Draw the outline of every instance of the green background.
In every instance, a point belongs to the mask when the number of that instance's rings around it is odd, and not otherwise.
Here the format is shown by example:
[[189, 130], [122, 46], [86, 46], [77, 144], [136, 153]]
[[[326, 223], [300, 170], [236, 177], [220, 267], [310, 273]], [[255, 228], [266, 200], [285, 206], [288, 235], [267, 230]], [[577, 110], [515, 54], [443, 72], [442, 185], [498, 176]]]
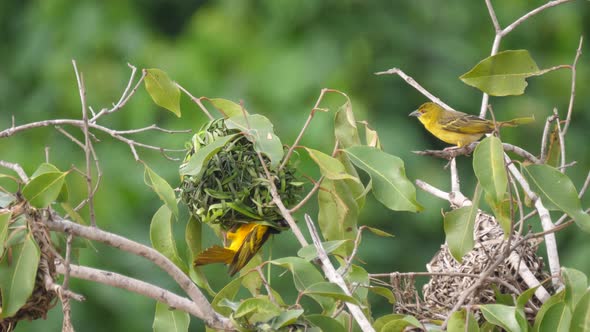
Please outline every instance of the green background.
[[[10, 127], [13, 115], [17, 124], [56, 118], [81, 118], [81, 108], [71, 60], [75, 58], [86, 82], [88, 104], [97, 111], [118, 101], [130, 74], [127, 62], [141, 68], [160, 68], [196, 96], [220, 97], [243, 102], [249, 111], [265, 115], [275, 124], [275, 131], [287, 145], [294, 140], [323, 87], [337, 89], [350, 95], [357, 120], [367, 120], [379, 133], [385, 151], [403, 158], [409, 179], [422, 179], [444, 190], [449, 190], [449, 175], [443, 160], [413, 155], [412, 150], [437, 149], [447, 146], [427, 133], [415, 119], [406, 116], [426, 99], [397, 76], [376, 76], [372, 73], [397, 66], [455, 109], [477, 114], [482, 94], [457, 79], [489, 54], [494, 34], [484, 1], [259, 1], [173, 1], [99, 2], [97, 1], [0, 1], [0, 129]], [[421, 271], [444, 241], [441, 209], [448, 210], [449, 204], [418, 190], [418, 201], [427, 208], [420, 214], [389, 211], [370, 198], [360, 222], [397, 235], [392, 239], [367, 234], [358, 255], [370, 273]], [[143, 165], [134, 161], [128, 146], [99, 133], [96, 148], [104, 175], [95, 201], [98, 226], [149, 245], [149, 221], [161, 203], [143, 182]], [[528, 49], [540, 68], [572, 63], [580, 36], [590, 33], [590, 6], [587, 1], [576, 1], [548, 10], [522, 24], [503, 40], [500, 50]], [[73, 324], [79, 331], [150, 331], [156, 303], [141, 296], [90, 282], [72, 280], [71, 288], [87, 297], [86, 303], [72, 303]], [[563, 115], [570, 96], [570, 71], [563, 70], [530, 79], [525, 95], [491, 99], [497, 119], [534, 115], [537, 121], [522, 128], [503, 130], [502, 139], [538, 154], [544, 121], [556, 106]], [[82, 151], [53, 128], [40, 128], [0, 140], [0, 159], [20, 163], [30, 175], [45, 158], [45, 147], [49, 147], [49, 160], [61, 169], [84, 168]], [[182, 119], [155, 106], [142, 86], [124, 109], [101, 120], [102, 125], [121, 130], [156, 124], [169, 129], [196, 129], [206, 120], [196, 106], [182, 96]], [[577, 161], [567, 172], [579, 190], [590, 165], [588, 146], [590, 68], [587, 51], [578, 64], [577, 96], [566, 148], [569, 162]], [[95, 249], [80, 250], [80, 263], [146, 280], [182, 294], [171, 278], [146, 260], [97, 244]], [[573, 227], [557, 235], [562, 265], [590, 272], [588, 236]], [[330, 133], [333, 113], [317, 113], [301, 144], [330, 152], [334, 141]], [[503, 0], [494, 2], [501, 26], [505, 26], [544, 1]], [[167, 161], [158, 152], [139, 150], [140, 157], [174, 186], [178, 185], [178, 163]], [[140, 142], [182, 149], [190, 134], [171, 135], [156, 132], [132, 136]], [[20, 323], [16, 331], [60, 330], [62, 316], [59, 305], [43, 320]], [[285, 232], [269, 242], [274, 258], [297, 254], [298, 245], [291, 233]], [[470, 158], [462, 157], [458, 160], [464, 194], [471, 196], [474, 185]], [[219, 290], [229, 279], [222, 265], [205, 268], [214, 289]], [[74, 174], [68, 178], [72, 197], [83, 199], [86, 189], [82, 178]], [[334, 110], [345, 101], [336, 94], [327, 96], [321, 106]], [[274, 278], [278, 289], [292, 294], [290, 275]], [[317, 178], [317, 171], [301, 153], [301, 173]], [[388, 303], [375, 298], [374, 313], [378, 315], [391, 312]], [[182, 231], [186, 218], [186, 210], [178, 225], [177, 244], [184, 246]], [[317, 209], [312, 202], [304, 209], [314, 217]], [[203, 327], [193, 318], [190, 330], [199, 330]], [[76, 128], [65, 128], [79, 138], [83, 137]]]

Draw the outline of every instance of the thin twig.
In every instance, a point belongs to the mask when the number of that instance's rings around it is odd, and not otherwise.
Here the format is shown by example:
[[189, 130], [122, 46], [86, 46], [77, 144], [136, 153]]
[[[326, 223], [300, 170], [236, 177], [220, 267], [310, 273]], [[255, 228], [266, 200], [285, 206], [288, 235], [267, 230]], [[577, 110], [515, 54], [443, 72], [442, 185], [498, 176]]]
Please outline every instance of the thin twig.
[[198, 106], [203, 112], [210, 120], [214, 120], [215, 119], [206, 108], [201, 101], [201, 99], [194, 96], [187, 90], [179, 84], [176, 82], [173, 83], [182, 91], [189, 96], [193, 102], [197, 104]]
[[315, 112], [319, 110], [324, 112], [326, 111], [320, 108], [319, 109], [319, 105], [323, 99], [325, 94], [331, 89], [323, 88], [320, 93], [320, 94], [307, 119], [295, 140], [288, 150], [279, 168], [279, 170], [283, 169], [287, 163], [291, 156], [294, 150], [299, 144], [306, 130], [309, 126], [315, 114]]
[[554, 108], [553, 113], [556, 117], [556, 121], [557, 130], [560, 146], [560, 166], [559, 168], [562, 173], [565, 173], [566, 158], [565, 143], [565, 137], [563, 134], [561, 127], [559, 116], [557, 109], [558, 108]]
[[82, 75], [78, 70], [75, 59], [72, 63], [76, 77], [81, 101], [82, 111], [82, 120], [83, 124], [82, 128], [84, 135], [84, 148], [86, 168], [86, 172], [85, 176], [86, 180], [88, 197], [87, 197], [90, 221], [91, 226], [96, 227], [96, 222], [94, 206], [94, 197], [92, 180], [91, 155], [91, 150], [90, 146], [92, 143], [89, 134], [89, 125], [88, 112], [86, 100], [86, 94], [84, 82]]
[[576, 69], [577, 63], [582, 53], [583, 36], [581, 36], [574, 60], [574, 61], [571, 67], [572, 74], [571, 79], [571, 88], [570, 97], [567, 114], [564, 127], [562, 133], [565, 137], [569, 128], [571, 121], [571, 117], [573, 109], [575, 97], [576, 85]]
[[94, 115], [90, 120], [91, 123], [95, 123], [99, 118], [106, 114], [110, 114], [115, 112], [121, 109], [130, 99], [135, 93], [145, 78], [147, 73], [144, 69], [140, 78], [131, 91], [129, 91], [136, 73], [137, 69], [136, 67], [128, 63], [128, 67], [130, 67], [132, 71], [128, 83], [119, 100], [111, 109], [103, 108], [98, 114]]

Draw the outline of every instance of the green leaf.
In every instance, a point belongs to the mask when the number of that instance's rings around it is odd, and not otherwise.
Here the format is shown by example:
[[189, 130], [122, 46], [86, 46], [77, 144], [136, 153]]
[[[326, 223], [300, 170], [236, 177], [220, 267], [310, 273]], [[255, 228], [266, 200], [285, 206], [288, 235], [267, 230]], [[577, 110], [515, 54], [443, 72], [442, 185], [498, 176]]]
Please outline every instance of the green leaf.
[[12, 214], [10, 210], [4, 210], [0, 211], [0, 259], [3, 255], [5, 247], [5, 243], [7, 236], [8, 232], [8, 228], [11, 218]]
[[310, 315], [306, 315], [306, 319], [314, 325], [318, 327], [323, 331], [328, 332], [328, 331], [333, 332], [331, 331], [338, 332], [344, 332], [346, 331], [343, 325], [337, 320], [331, 317], [325, 315], [315, 314]]
[[190, 158], [187, 162], [183, 163], [180, 167], [180, 176], [193, 176], [199, 178], [202, 174], [206, 166], [213, 156], [229, 142], [236, 137], [241, 134], [237, 133], [235, 134], [221, 137], [214, 141], [202, 147], [196, 151]]
[[[350, 102], [348, 100], [336, 113], [334, 121], [335, 138], [339, 144], [339, 148], [344, 149], [361, 144]], [[364, 206], [365, 198], [367, 193], [362, 183], [354, 181], [345, 181], [348, 187], [348, 191], [350, 191], [360, 209]], [[346, 153], [338, 152], [336, 157], [343, 165], [347, 173], [356, 178], [359, 178], [358, 173]]]
[[158, 301], [156, 305], [155, 315], [153, 325], [153, 332], [175, 332], [188, 331], [190, 320], [189, 314], [185, 312], [178, 310], [173, 309], [169, 307], [165, 304]]
[[364, 122], [365, 127], [365, 131], [366, 145], [372, 147], [382, 150], [382, 149], [379, 137], [377, 132], [369, 127], [368, 123]]
[[[31, 178], [34, 178], [42, 174], [56, 172], [61, 172], [57, 167], [52, 164], [48, 163], [43, 163], [39, 165], [39, 166], [32, 175]], [[65, 181], [58, 196], [56, 199], [57, 202], [67, 202], [68, 200], [69, 194], [68, 187], [66, 182]]]
[[298, 291], [303, 291], [312, 285], [323, 281], [324, 279], [322, 275], [313, 264], [301, 258], [295, 257], [286, 257], [270, 261], [271, 264], [279, 266], [289, 270], [292, 273], [295, 286]]
[[489, 322], [493, 324], [501, 327], [508, 332], [516, 332], [521, 331], [520, 326], [516, 318], [516, 309], [517, 308], [499, 304], [488, 304], [480, 306], [480, 307], [485, 319]]
[[247, 110], [240, 105], [232, 101], [226, 99], [218, 98], [210, 98], [212, 99], [207, 98], [208, 101], [219, 111], [223, 114], [224, 118], [230, 118], [236, 116], [243, 116], [248, 114]]
[[558, 167], [560, 164], [561, 158], [561, 141], [559, 137], [559, 126], [554, 123], [549, 137], [549, 142], [545, 159], [541, 161], [548, 165], [554, 167]]
[[0, 261], [0, 289], [2, 301], [2, 305], [0, 315], [0, 319], [11, 317], [25, 304], [31, 295], [34, 288], [40, 256], [40, 251], [35, 241], [30, 233], [25, 236], [24, 243], [12, 246], [12, 254], [11, 260], [7, 254]]
[[165, 72], [159, 69], [153, 68], [151, 69], [146, 69], [146, 75], [144, 81], [145, 87], [148, 93], [156, 104], [174, 113], [177, 117], [181, 117], [180, 102], [180, 90], [169, 77]]
[[407, 330], [405, 329], [409, 326], [420, 328], [422, 328], [421, 324], [416, 318], [412, 316], [407, 315], [399, 319], [395, 319], [388, 322], [378, 331], [387, 332], [402, 332]]
[[370, 285], [369, 273], [363, 268], [357, 265], [352, 264], [347, 274], [343, 275], [347, 285], [355, 285], [352, 295], [354, 298], [359, 300], [364, 307], [369, 307], [368, 298], [368, 293]]
[[392, 321], [401, 319], [406, 316], [402, 314], [388, 314], [383, 316], [382, 316], [375, 320], [373, 324], [374, 329], [378, 332], [382, 331], [384, 326], [388, 323]]
[[504, 163], [504, 153], [501, 140], [494, 136], [489, 136], [482, 140], [477, 146], [474, 152], [473, 159], [473, 166], [474, 172], [485, 192], [492, 197], [494, 202], [498, 203], [502, 201], [507, 190], [508, 178]]
[[537, 75], [541, 72], [527, 50], [509, 50], [500, 52], [481, 61], [467, 73], [463, 74], [460, 78], [463, 82], [493, 96], [519, 95], [523, 94], [527, 85], [526, 78]]
[[[298, 256], [306, 260], [306, 261], [310, 261], [314, 259], [318, 256], [317, 249], [314, 244], [310, 244], [298, 250], [297, 255]], [[348, 240], [336, 240], [332, 241], [321, 242], [327, 254], [331, 253], [336, 250], [340, 248], [343, 244], [348, 242]]]
[[347, 102], [341, 106], [335, 115], [335, 136], [339, 143], [340, 148], [348, 148], [354, 146], [361, 145], [361, 143], [355, 118], [352, 110], [352, 106], [350, 100], [347, 100]]
[[339, 286], [333, 283], [329, 282], [320, 282], [310, 286], [301, 293], [308, 295], [317, 295], [322, 296], [355, 304], [361, 306], [362, 304], [358, 300], [351, 296], [346, 294]]
[[448, 246], [451, 253], [458, 262], [462, 262], [462, 258], [465, 254], [473, 249], [474, 245], [474, 231], [475, 221], [478, 211], [479, 197], [481, 193], [481, 189], [479, 185], [477, 185], [474, 196], [473, 201], [471, 206], [465, 206], [449, 212], [444, 215], [444, 229]]
[[374, 234], [381, 237], [394, 237], [394, 235], [376, 228], [367, 226], [363, 226], [363, 228], [368, 230]]
[[540, 286], [536, 286], [531, 288], [530, 288], [520, 294], [517, 299], [516, 304], [516, 310], [523, 318], [527, 317], [525, 315], [524, 309], [526, 305], [526, 304], [533, 296], [535, 292]]
[[511, 202], [509, 194], [507, 193], [504, 194], [504, 198], [498, 202], [490, 195], [486, 193], [485, 195], [485, 199], [487, 203], [490, 207], [497, 221], [500, 225], [504, 233], [505, 239], [510, 232], [512, 224], [512, 212], [515, 213], [517, 208], [516, 204], [513, 204], [511, 212]]
[[479, 332], [480, 330], [477, 321], [471, 312], [467, 315], [466, 309], [461, 309], [463, 310], [456, 311], [451, 315], [448, 322], [447, 331], [450, 332]]
[[278, 330], [284, 327], [294, 324], [304, 312], [304, 310], [302, 309], [295, 309], [291, 310], [288, 310], [283, 312], [278, 316], [277, 316], [272, 324], [272, 327], [276, 330]]
[[232, 117], [225, 121], [225, 123], [228, 129], [238, 129], [243, 132], [247, 139], [254, 143], [254, 147], [255, 151], [259, 152], [268, 157], [273, 168], [278, 167], [279, 164], [284, 154], [283, 146], [280, 140], [275, 134], [273, 130], [273, 125], [268, 118], [257, 114], [252, 115], [237, 115]]
[[540, 197], [546, 208], [550, 210], [559, 210], [564, 212], [574, 219], [577, 225], [584, 231], [590, 233], [590, 216], [583, 210], [575, 188], [572, 182], [567, 176], [556, 169], [547, 165], [530, 165], [523, 168], [529, 180], [529, 183]]
[[238, 318], [251, 315], [254, 313], [265, 316], [258, 321], [267, 321], [281, 314], [281, 309], [277, 305], [273, 303], [267, 298], [248, 298], [240, 303], [239, 307], [238, 307], [233, 316], [234, 318]]
[[252, 296], [259, 296], [260, 292], [263, 282], [262, 278], [257, 271], [253, 269], [262, 263], [263, 259], [260, 253], [257, 253], [240, 271], [240, 275], [242, 278], [242, 284], [245, 288], [249, 290]]
[[347, 173], [345, 168], [343, 164], [337, 159], [320, 151], [308, 148], [306, 148], [311, 158], [320, 168], [321, 174], [327, 178], [333, 180], [338, 180], [349, 179], [360, 183], [360, 180], [358, 178]]
[[[335, 181], [326, 178], [322, 183], [322, 189], [318, 193], [319, 212], [318, 217], [318, 223], [324, 238], [331, 241], [342, 240], [347, 240], [354, 241], [358, 232], [357, 225], [359, 212], [359, 208], [350, 186], [345, 182], [353, 182], [349, 180]], [[353, 249], [353, 243], [350, 242], [342, 247], [342, 255], [349, 255]]]
[[590, 290], [587, 290], [583, 297], [579, 301], [573, 313], [570, 332], [586, 332], [590, 331]]
[[224, 305], [222, 301], [230, 301], [234, 300], [241, 286], [241, 278], [239, 277], [234, 279], [226, 285], [217, 294], [212, 301], [211, 304], [215, 311], [224, 316], [228, 316], [232, 313], [232, 309]]
[[583, 295], [586, 291], [588, 287], [588, 283], [587, 276], [583, 272], [570, 268], [562, 267], [562, 274], [563, 280], [565, 284], [565, 302], [568, 306], [572, 313], [578, 302]]
[[77, 223], [83, 225], [88, 225], [81, 215], [76, 211], [74, 209], [69, 203], [65, 202], [64, 203], [60, 203], [60, 204], [69, 217], [71, 219]]
[[[270, 261], [271, 264], [279, 266], [289, 270], [292, 274], [295, 287], [298, 291], [302, 292], [304, 291], [313, 285], [325, 281], [322, 275], [313, 264], [301, 258], [295, 257], [285, 257]], [[321, 296], [310, 294], [309, 296], [319, 303], [326, 312], [333, 308], [335, 303], [332, 299]]]
[[55, 165], [48, 163], [41, 163], [31, 176], [31, 178], [34, 178], [42, 174], [49, 173], [57, 172], [61, 172]]
[[214, 297], [216, 294], [210, 286], [206, 277], [200, 268], [195, 266], [192, 264], [197, 256], [202, 250], [202, 243], [201, 239], [202, 229], [202, 223], [195, 219], [195, 217], [191, 215], [187, 223], [185, 230], [185, 240], [189, 253], [190, 260], [188, 266], [190, 278], [197, 284], [197, 286], [207, 291], [209, 295]]
[[543, 320], [545, 314], [551, 306], [552, 306], [558, 303], [562, 303], [564, 300], [564, 291], [560, 291], [560, 292], [555, 294], [548, 299], [541, 307], [536, 315], [534, 325], [532, 331], [534, 332], [538, 332], [540, 324]]
[[407, 178], [405, 174], [404, 163], [400, 158], [386, 153], [376, 148], [364, 146], [354, 146], [344, 150], [356, 166], [362, 169], [369, 174], [372, 180], [373, 186], [372, 190], [376, 198], [387, 207], [392, 210], [399, 210], [416, 212], [424, 209], [416, 200], [416, 191], [414, 185]]
[[175, 194], [173, 189], [168, 182], [156, 173], [146, 164], [143, 165], [145, 166], [144, 177], [145, 183], [154, 191], [169, 209], [169, 210], [173, 212], [174, 216], [178, 217], [178, 207]]
[[395, 304], [396, 300], [394, 295], [391, 289], [385, 287], [377, 286], [373, 286], [369, 287], [369, 291], [370, 291], [387, 299], [390, 304]]
[[560, 302], [549, 307], [545, 313], [543, 319], [540, 323], [538, 329], [539, 332], [569, 332], [572, 315], [571, 311], [568, 307], [564, 302]]
[[161, 253], [169, 259], [182, 270], [186, 273], [188, 272], [187, 266], [179, 256], [172, 231], [172, 214], [169, 208], [164, 204], [153, 216], [150, 226], [150, 238], [152, 245], [152, 247]]
[[44, 173], [32, 179], [23, 189], [23, 195], [29, 202], [33, 206], [37, 208], [44, 208], [48, 206], [57, 199], [61, 191], [65, 181], [65, 176], [69, 173], [65, 172], [47, 172], [49, 173]]

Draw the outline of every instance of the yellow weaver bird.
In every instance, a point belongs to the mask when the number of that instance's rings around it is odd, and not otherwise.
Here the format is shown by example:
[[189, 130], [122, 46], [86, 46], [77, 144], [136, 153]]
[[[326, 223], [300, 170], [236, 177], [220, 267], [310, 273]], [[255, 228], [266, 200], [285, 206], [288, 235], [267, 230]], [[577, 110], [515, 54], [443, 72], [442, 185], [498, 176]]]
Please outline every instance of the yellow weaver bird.
[[279, 230], [269, 226], [255, 223], [249, 223], [245, 224], [237, 224], [232, 230], [227, 233], [227, 239], [231, 241], [229, 247], [223, 247], [215, 245], [207, 249], [199, 254], [194, 261], [194, 265], [198, 266], [215, 263], [224, 263], [229, 265], [229, 272], [230, 276], [234, 275], [250, 261], [272, 234], [279, 233]]
[[495, 122], [472, 115], [456, 111], [446, 109], [432, 102], [428, 102], [423, 104], [415, 111], [409, 114], [409, 116], [415, 116], [424, 126], [429, 132], [442, 141], [462, 147], [478, 140], [485, 134], [493, 132], [496, 127], [514, 127], [521, 124], [525, 124], [534, 121], [533, 117], [517, 118], [509, 121]]

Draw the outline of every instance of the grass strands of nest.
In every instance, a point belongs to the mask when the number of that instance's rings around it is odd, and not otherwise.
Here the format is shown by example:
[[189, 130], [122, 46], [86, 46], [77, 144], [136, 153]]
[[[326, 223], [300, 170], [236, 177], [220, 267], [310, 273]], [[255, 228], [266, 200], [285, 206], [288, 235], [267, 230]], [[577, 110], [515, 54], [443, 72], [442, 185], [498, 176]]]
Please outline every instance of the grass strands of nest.
[[[423, 288], [423, 295], [422, 300], [413, 286], [413, 280], [391, 280], [397, 300], [395, 312], [413, 315], [421, 320], [444, 320], [457, 301], [461, 293], [475, 283], [480, 273], [487, 269], [498, 256], [503, 254], [507, 244], [502, 230], [493, 217], [483, 213], [479, 213], [476, 219], [475, 237], [476, 243], [475, 248], [464, 256], [462, 263], [457, 262], [452, 256], [446, 244], [442, 245], [440, 250], [427, 265], [427, 271], [433, 274], [428, 282]], [[518, 266], [512, 266], [507, 260], [496, 267], [494, 271], [480, 289], [472, 293], [466, 300], [464, 304], [476, 305], [481, 304], [497, 303], [496, 295], [497, 291], [515, 298], [523, 291], [529, 288], [517, 272]], [[532, 272], [538, 280], [546, 280], [550, 275], [543, 270], [543, 259], [536, 254], [538, 244], [536, 240], [532, 240], [517, 249], [521, 260], [518, 264], [525, 264]], [[513, 237], [513, 241], [518, 241], [521, 237]], [[398, 275], [397, 279], [409, 279]], [[504, 280], [499, 285], [495, 280]], [[477, 310], [475, 316], [481, 318]], [[540, 302], [533, 303], [538, 307]], [[531, 312], [530, 320], [534, 317]]]
[[[221, 147], [205, 160], [203, 171], [196, 175], [184, 175], [181, 186], [181, 198], [195, 217], [205, 223], [219, 224], [226, 230], [231, 229], [236, 223], [256, 221], [277, 228], [281, 228], [279, 221], [283, 219], [278, 208], [274, 205], [265, 171], [253, 143], [244, 136], [240, 134]], [[216, 119], [204, 125], [190, 142], [185, 164], [203, 148], [221, 138], [240, 133], [240, 130], [228, 129], [225, 125], [223, 119]], [[302, 188], [295, 180], [295, 168], [289, 165], [278, 171], [270, 167], [270, 162], [267, 157], [263, 157], [266, 167], [270, 172], [281, 198], [286, 206], [293, 205], [297, 200]]]

